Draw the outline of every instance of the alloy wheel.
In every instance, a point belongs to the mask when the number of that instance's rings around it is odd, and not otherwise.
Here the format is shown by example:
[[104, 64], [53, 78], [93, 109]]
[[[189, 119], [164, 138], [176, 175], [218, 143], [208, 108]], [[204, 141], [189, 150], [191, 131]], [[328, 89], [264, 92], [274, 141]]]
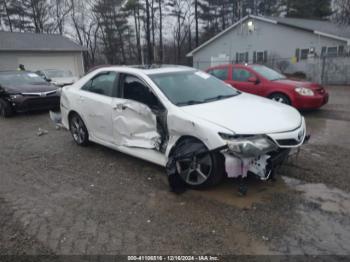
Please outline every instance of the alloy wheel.
[[82, 144], [84, 142], [86, 135], [86, 133], [84, 129], [84, 125], [82, 121], [79, 117], [73, 117], [71, 121], [71, 131], [74, 139], [78, 144]]
[[209, 153], [208, 154], [195, 156], [191, 158], [181, 159], [176, 162], [177, 171], [180, 176], [186, 183], [190, 185], [197, 186], [202, 184], [207, 181], [212, 171], [213, 166], [213, 162], [211, 157]]

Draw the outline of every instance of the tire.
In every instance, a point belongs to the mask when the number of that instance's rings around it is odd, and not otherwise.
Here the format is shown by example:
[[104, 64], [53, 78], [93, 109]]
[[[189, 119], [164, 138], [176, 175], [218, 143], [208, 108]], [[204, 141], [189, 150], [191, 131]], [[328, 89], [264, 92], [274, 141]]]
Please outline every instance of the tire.
[[271, 95], [270, 94], [269, 98], [277, 102], [282, 103], [287, 105], [291, 105], [291, 102], [289, 98], [285, 95], [281, 93], [275, 93]]
[[69, 119], [69, 125], [70, 131], [74, 140], [78, 145], [83, 146], [87, 146], [89, 143], [89, 136], [88, 131], [83, 121], [79, 115], [75, 113], [71, 115]]
[[9, 102], [5, 100], [0, 98], [0, 116], [7, 118], [7, 117], [11, 117], [13, 114], [13, 110]]
[[[181, 178], [187, 186], [193, 189], [203, 189], [214, 186], [220, 183], [224, 175], [224, 157], [220, 153], [216, 152], [208, 152], [201, 155], [199, 155], [194, 159], [190, 160], [188, 159], [180, 160], [176, 161], [176, 168], [177, 172]], [[208, 150], [207, 149], [204, 144], [201, 143], [204, 150]], [[195, 165], [197, 167], [194, 169]]]

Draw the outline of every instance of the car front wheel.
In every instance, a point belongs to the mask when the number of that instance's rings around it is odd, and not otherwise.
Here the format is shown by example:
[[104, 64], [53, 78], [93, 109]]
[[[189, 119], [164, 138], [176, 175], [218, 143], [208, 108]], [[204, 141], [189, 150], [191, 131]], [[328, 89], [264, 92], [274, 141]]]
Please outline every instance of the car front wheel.
[[[224, 173], [224, 165], [223, 156], [218, 153], [207, 152], [205, 153], [199, 154], [189, 158], [180, 159], [176, 161], [176, 168], [177, 172], [183, 181], [190, 187], [196, 189], [206, 188], [218, 184], [222, 180]], [[202, 145], [203, 149], [206, 146]]]
[[13, 115], [13, 111], [11, 106], [10, 103], [3, 99], [0, 99], [0, 116], [5, 117], [9, 117]]
[[273, 93], [270, 97], [270, 99], [271, 99], [277, 102], [289, 105], [291, 105], [290, 99], [285, 95], [284, 94], [276, 93], [274, 95]]
[[87, 146], [89, 142], [89, 137], [87, 129], [83, 121], [79, 115], [75, 114], [73, 114], [70, 118], [69, 124], [70, 126], [70, 131], [75, 142], [79, 145], [83, 146]]

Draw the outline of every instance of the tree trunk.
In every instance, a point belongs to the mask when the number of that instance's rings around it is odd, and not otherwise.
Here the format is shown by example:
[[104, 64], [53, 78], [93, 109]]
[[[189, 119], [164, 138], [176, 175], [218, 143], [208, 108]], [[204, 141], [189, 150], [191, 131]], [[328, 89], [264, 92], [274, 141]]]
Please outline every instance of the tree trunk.
[[5, 9], [6, 15], [10, 29], [11, 32], [13, 32], [12, 22], [10, 16], [8, 12], [8, 8], [6, 2], [6, 0], [3, 0], [4, 7]]
[[198, 21], [199, 23], [198, 18], [198, 0], [195, 0], [195, 47], [198, 47], [199, 45], [199, 34]]
[[162, 30], [163, 26], [162, 17], [162, 0], [158, 0], [159, 10], [159, 58], [161, 65], [163, 62], [163, 39]]
[[150, 64], [154, 63], [153, 62], [152, 48], [151, 43], [151, 39], [150, 20], [150, 5], [149, 0], [146, 0], [146, 35], [148, 59], [147, 63]]
[[139, 21], [138, 11], [138, 7], [134, 7], [134, 14], [135, 32], [136, 39], [137, 55], [137, 62], [140, 63], [142, 62], [141, 52], [140, 37], [139, 25], [137, 24], [141, 21]]

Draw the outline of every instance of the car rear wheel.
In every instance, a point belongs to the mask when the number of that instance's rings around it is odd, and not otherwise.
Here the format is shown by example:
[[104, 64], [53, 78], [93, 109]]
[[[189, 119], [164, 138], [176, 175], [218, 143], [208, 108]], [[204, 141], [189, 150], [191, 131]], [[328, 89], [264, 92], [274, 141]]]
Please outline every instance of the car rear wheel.
[[3, 99], [0, 99], [0, 116], [5, 117], [9, 117], [13, 115], [13, 110], [10, 104], [10, 103]]
[[[176, 161], [176, 168], [177, 172], [183, 181], [190, 187], [196, 189], [206, 188], [218, 184], [222, 180], [224, 173], [224, 165], [223, 156], [218, 153], [207, 152], [205, 153], [199, 154], [189, 158], [181, 159]], [[203, 148], [206, 147], [202, 144]]]
[[291, 105], [290, 99], [285, 95], [280, 93], [274, 93], [276, 94], [272, 94], [269, 98], [277, 102], [289, 105]]
[[70, 131], [75, 142], [79, 145], [83, 146], [87, 146], [89, 142], [89, 137], [87, 129], [83, 121], [79, 115], [75, 114], [73, 114], [70, 118], [69, 124], [70, 126]]

